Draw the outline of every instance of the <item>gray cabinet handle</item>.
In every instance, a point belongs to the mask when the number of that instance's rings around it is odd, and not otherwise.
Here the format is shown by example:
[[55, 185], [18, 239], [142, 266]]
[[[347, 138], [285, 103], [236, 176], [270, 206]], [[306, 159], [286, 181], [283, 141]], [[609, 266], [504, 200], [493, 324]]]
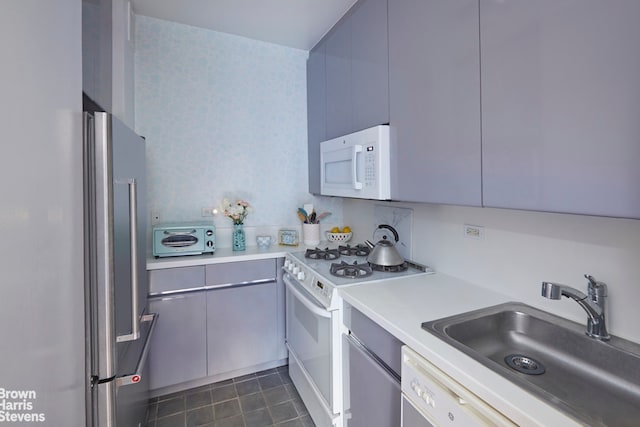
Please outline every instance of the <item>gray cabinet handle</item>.
[[117, 183], [127, 183], [129, 188], [129, 227], [130, 233], [129, 237], [130, 241], [131, 277], [131, 318], [132, 322], [131, 333], [127, 335], [121, 335], [117, 336], [116, 341], [121, 342], [137, 340], [140, 335], [140, 315], [138, 312], [138, 305], [139, 301], [138, 296], [139, 291], [138, 272], [138, 251], [137, 236], [138, 232], [137, 221], [137, 186], [135, 178], [133, 178]]
[[143, 316], [142, 322], [152, 322], [146, 340], [135, 369], [134, 373], [123, 375], [116, 378], [116, 386], [130, 385], [139, 383], [142, 379], [142, 372], [147, 359], [152, 335], [154, 331], [158, 315], [157, 313], [153, 313]]

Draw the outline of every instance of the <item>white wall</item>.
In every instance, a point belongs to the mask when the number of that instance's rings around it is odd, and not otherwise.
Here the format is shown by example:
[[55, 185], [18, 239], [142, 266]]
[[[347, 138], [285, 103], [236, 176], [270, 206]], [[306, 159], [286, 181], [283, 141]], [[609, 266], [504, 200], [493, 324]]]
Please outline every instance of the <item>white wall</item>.
[[[147, 138], [147, 156], [149, 207], [160, 211], [162, 221], [212, 220], [201, 216], [201, 208], [218, 206], [223, 197], [242, 198], [250, 202], [254, 209], [245, 222], [245, 226], [267, 229], [301, 225], [295, 211], [305, 203], [314, 203], [318, 211], [332, 211], [332, 221], [341, 222], [342, 202], [339, 198], [313, 197], [308, 192], [307, 163], [306, 64], [309, 52], [142, 16], [136, 18], [136, 44], [135, 63], [136, 131]], [[220, 234], [231, 229], [232, 221], [221, 216], [214, 219]], [[222, 238], [218, 240], [218, 247], [230, 246], [231, 239]]]
[[[574, 301], [563, 298], [560, 302], [541, 298], [541, 281], [551, 281], [563, 283], [586, 292], [586, 280], [582, 275], [587, 273], [606, 283], [609, 289], [608, 318], [610, 333], [640, 342], [640, 267], [640, 221], [631, 220], [483, 208], [401, 203], [384, 203], [391, 205], [413, 208], [413, 223], [412, 256], [416, 261], [426, 263], [439, 271], [506, 294], [517, 300], [586, 324], [586, 314]], [[373, 225], [373, 201], [344, 200], [344, 222], [359, 225], [354, 231], [354, 242], [370, 238]], [[464, 238], [463, 224], [484, 226], [485, 235], [483, 241]]]

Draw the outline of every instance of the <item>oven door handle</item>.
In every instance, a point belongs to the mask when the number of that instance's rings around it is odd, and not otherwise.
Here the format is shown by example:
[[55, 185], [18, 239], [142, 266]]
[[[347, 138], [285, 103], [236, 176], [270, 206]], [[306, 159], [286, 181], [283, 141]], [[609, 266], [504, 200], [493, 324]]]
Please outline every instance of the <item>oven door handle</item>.
[[286, 286], [289, 291], [309, 310], [314, 314], [320, 317], [327, 318], [331, 318], [331, 313], [324, 308], [317, 305], [308, 299], [302, 292], [295, 288], [294, 284], [288, 278], [285, 274], [284, 281]]

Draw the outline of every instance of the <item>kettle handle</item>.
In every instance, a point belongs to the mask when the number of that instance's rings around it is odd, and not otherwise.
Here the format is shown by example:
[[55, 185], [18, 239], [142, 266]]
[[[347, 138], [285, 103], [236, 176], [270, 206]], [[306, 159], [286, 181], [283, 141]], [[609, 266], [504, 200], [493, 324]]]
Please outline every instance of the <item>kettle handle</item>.
[[399, 236], [395, 228], [387, 224], [382, 224], [378, 226], [378, 229], [389, 229], [392, 233], [396, 242], [400, 241], [399, 240]]

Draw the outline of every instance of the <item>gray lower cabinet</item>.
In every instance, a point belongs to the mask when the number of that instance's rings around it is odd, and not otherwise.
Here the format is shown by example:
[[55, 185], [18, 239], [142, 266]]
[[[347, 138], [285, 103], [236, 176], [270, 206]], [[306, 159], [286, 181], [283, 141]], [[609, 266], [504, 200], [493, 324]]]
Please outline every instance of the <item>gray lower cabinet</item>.
[[399, 426], [401, 421], [401, 409], [400, 405], [401, 387], [400, 379], [401, 371], [401, 348], [404, 344], [387, 331], [353, 307], [344, 303], [344, 325], [349, 331], [343, 335], [343, 400], [345, 427], [378, 427]]
[[207, 291], [207, 326], [208, 376], [224, 375], [229, 377], [244, 373], [248, 369], [287, 357], [284, 345], [284, 295], [283, 282], [279, 280], [282, 260], [263, 260], [211, 265], [207, 266], [207, 286], [220, 286]]
[[206, 332], [207, 312], [205, 292], [201, 291], [150, 299], [149, 306], [151, 312], [159, 313], [154, 335], [152, 339], [149, 356], [150, 378], [150, 389], [157, 389], [205, 377], [207, 376], [207, 336]]
[[255, 285], [245, 285], [224, 289], [207, 291], [207, 304], [208, 308], [207, 323], [208, 368], [211, 375], [235, 371], [265, 363], [277, 359], [280, 345], [278, 337], [277, 319], [275, 315], [278, 306], [277, 295], [277, 285], [275, 281], [270, 283]]
[[640, 167], [640, 129], [638, 118], [640, 107], [640, 51], [637, 46], [640, 35], [640, 1], [562, 0], [512, 1], [480, 0], [480, 11], [482, 66], [482, 139], [483, 189], [485, 206], [634, 218], [640, 218]]
[[396, 149], [392, 167], [392, 200], [480, 206], [482, 201], [481, 171], [480, 80], [478, 0], [389, 0], [388, 16], [389, 30], [389, 86], [390, 124], [396, 132]]
[[282, 280], [282, 269], [283, 259], [271, 259], [213, 264], [205, 266], [183, 267], [150, 271], [150, 287], [149, 310], [159, 315], [149, 354], [150, 386], [153, 394], [176, 391], [276, 366], [286, 362], [284, 307], [284, 284]]

